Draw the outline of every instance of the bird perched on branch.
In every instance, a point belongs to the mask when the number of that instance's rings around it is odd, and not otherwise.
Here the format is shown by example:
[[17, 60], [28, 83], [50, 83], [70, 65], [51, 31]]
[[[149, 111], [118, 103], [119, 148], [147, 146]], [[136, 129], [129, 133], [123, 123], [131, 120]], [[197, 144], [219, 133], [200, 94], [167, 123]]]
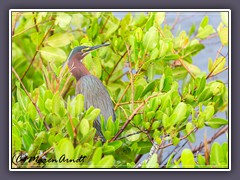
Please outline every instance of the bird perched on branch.
[[[82, 61], [86, 55], [90, 53], [92, 51], [100, 48], [106, 46], [110, 45], [108, 44], [101, 44], [103, 45], [91, 46], [93, 47], [83, 46], [79, 46], [74, 48], [69, 55], [66, 64], [68, 64], [68, 66], [72, 74], [76, 79], [77, 83], [76, 84], [75, 94], [83, 94], [84, 96], [84, 106], [86, 111], [90, 106], [101, 109], [100, 110], [106, 122], [111, 115], [114, 122], [116, 118], [113, 105], [110, 97], [108, 92], [102, 83], [98, 78], [91, 74], [82, 62]], [[97, 130], [96, 134], [104, 141], [105, 141], [105, 139], [101, 131], [100, 116], [98, 116], [96, 120], [94, 122], [94, 126]]]

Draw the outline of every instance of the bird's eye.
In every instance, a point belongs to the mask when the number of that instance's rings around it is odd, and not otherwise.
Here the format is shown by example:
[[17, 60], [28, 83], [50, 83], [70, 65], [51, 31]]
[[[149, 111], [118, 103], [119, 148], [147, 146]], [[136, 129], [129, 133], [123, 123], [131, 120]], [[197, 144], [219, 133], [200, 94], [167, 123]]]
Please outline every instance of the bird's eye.
[[83, 51], [81, 52], [85, 52], [89, 51], [90, 48], [86, 48], [81, 50]]

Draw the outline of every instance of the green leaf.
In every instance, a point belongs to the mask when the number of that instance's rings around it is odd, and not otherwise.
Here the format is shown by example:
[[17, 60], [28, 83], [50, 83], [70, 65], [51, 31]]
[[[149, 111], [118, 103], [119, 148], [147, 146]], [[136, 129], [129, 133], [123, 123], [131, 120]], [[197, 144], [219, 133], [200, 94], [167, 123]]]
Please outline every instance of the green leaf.
[[189, 149], [184, 149], [182, 152], [181, 157], [182, 167], [185, 168], [194, 168], [195, 166], [194, 156], [191, 150]]
[[157, 129], [160, 125], [160, 122], [158, 121], [154, 121], [152, 125], [152, 130], [153, 130]]
[[80, 114], [81, 113], [84, 111], [84, 96], [82, 94], [78, 94], [72, 101], [68, 103], [68, 112], [70, 112], [71, 116], [74, 117], [78, 117]]
[[[169, 43], [165, 42], [164, 40], [160, 40], [159, 44], [160, 43], [159, 47], [160, 45], [159, 52], [159, 56], [161, 57], [165, 56], [168, 51], [169, 47]], [[168, 58], [164, 57], [164, 61], [165, 60]], [[174, 56], [173, 54], [172, 56]], [[175, 57], [174, 58], [175, 60]]]
[[26, 95], [24, 91], [19, 88], [17, 88], [17, 99], [19, 103], [21, 108], [23, 108], [24, 111], [26, 111], [26, 107], [28, 99], [28, 97]]
[[57, 33], [53, 35], [48, 38], [45, 42], [45, 44], [46, 44], [53, 47], [64, 47], [71, 43], [71, 40], [72, 42], [74, 38], [72, 34], [68, 33]]
[[135, 31], [134, 33], [135, 37], [135, 39], [138, 41], [136, 42], [141, 42], [142, 40], [143, 34], [142, 29], [138, 27]]
[[28, 113], [30, 118], [34, 120], [36, 119], [37, 115], [37, 111], [35, 107], [32, 103], [31, 101], [28, 105]]
[[170, 156], [166, 165], [167, 168], [170, 168], [172, 164], [172, 160], [174, 156], [174, 154], [173, 152]]
[[143, 98], [148, 92], [152, 91], [155, 87], [155, 81], [152, 81], [151, 83], [146, 86], [141, 95], [140, 98]]
[[33, 145], [32, 143], [29, 149], [28, 152], [29, 157], [31, 157], [35, 155], [39, 149], [42, 143], [43, 142], [46, 135], [46, 132], [42, 131], [43, 132], [38, 133], [36, 139], [35, 138]]
[[204, 75], [200, 80], [197, 91], [196, 90], [196, 95], [198, 95], [204, 90], [206, 83], [206, 78]]
[[161, 25], [163, 22], [165, 18], [166, 14], [165, 12], [157, 12], [155, 15], [155, 24], [157, 25]]
[[115, 149], [116, 150], [121, 147], [123, 143], [121, 142], [123, 141], [118, 140], [113, 142], [108, 143], [109, 146], [113, 146]]
[[115, 148], [113, 146], [105, 145], [103, 148], [103, 154], [108, 155], [113, 153], [114, 151], [115, 153]]
[[87, 114], [83, 117], [86, 119], [90, 121], [95, 120], [98, 116], [100, 113], [100, 109], [93, 109], [90, 114]]
[[215, 110], [214, 111], [214, 106], [212, 105], [208, 105], [204, 110], [205, 115], [206, 119], [206, 121], [210, 120], [214, 114]]
[[201, 27], [203, 28], [207, 26], [209, 21], [209, 17], [207, 16], [205, 16], [202, 20], [200, 24], [200, 28]]
[[85, 136], [81, 138], [80, 142], [81, 144], [85, 143], [89, 143], [93, 141], [96, 133], [96, 129], [95, 128], [91, 128]]
[[180, 102], [176, 107], [173, 112], [173, 114], [177, 114], [177, 117], [174, 119], [173, 124], [176, 125], [174, 124], [179, 124], [180, 122], [186, 118], [187, 109], [187, 105], [183, 102]]
[[155, 168], [159, 167], [158, 163], [157, 162], [158, 158], [156, 157], [158, 157], [156, 153], [154, 154], [153, 154], [149, 161], [146, 165], [146, 168]]
[[204, 157], [200, 154], [198, 154], [197, 159], [198, 159], [198, 163], [200, 166], [201, 168], [201, 166], [204, 167], [206, 162]]
[[177, 60], [181, 57], [177, 54], [170, 54], [172, 55], [168, 55], [164, 56], [163, 60], [166, 61]]
[[136, 90], [134, 94], [134, 100], [138, 100], [141, 96], [142, 93], [144, 89], [144, 86], [140, 85], [139, 84], [136, 88]]
[[186, 129], [187, 133], [190, 133], [194, 128], [193, 124], [190, 122], [188, 122], [186, 126]]
[[87, 119], [83, 118], [80, 123], [80, 132], [81, 132], [83, 136], [87, 134], [88, 133], [90, 128], [89, 123]]
[[145, 13], [144, 12], [140, 12], [139, 14], [138, 12], [138, 15], [133, 17], [133, 25], [139, 27], [140, 27], [146, 23], [147, 19], [147, 17]]
[[147, 76], [149, 81], [152, 81], [155, 75], [155, 69], [154, 64], [150, 64], [147, 70]]
[[62, 13], [58, 13], [56, 17], [55, 24], [55, 25], [59, 25], [59, 27], [64, 29], [65, 28], [70, 24], [71, 20], [71, 16], [65, 13], [61, 12]]
[[206, 88], [205, 88], [199, 96], [198, 101], [198, 102], [202, 102], [207, 100], [211, 98], [213, 95], [213, 94], [210, 88], [208, 87]]
[[200, 74], [201, 70], [196, 66], [187, 62], [188, 61], [182, 61], [182, 63], [183, 63], [185, 67], [187, 67], [189, 71], [196, 75]]
[[96, 164], [101, 160], [102, 156], [102, 148], [100, 147], [98, 147], [95, 151], [92, 158], [92, 163], [95, 164]]
[[54, 145], [55, 155], [58, 160], [61, 156], [63, 156], [64, 154], [65, 158], [66, 159], [73, 159], [74, 155], [74, 148], [72, 143], [69, 139], [65, 138], [63, 139], [61, 139], [56, 147], [56, 145]]
[[222, 148], [220, 144], [216, 142], [214, 142], [211, 148], [210, 157], [210, 164], [212, 165], [216, 165], [220, 167], [221, 167], [221, 165], [225, 164], [225, 160], [224, 160], [225, 158]]
[[77, 159], [82, 156], [82, 147], [83, 146], [79, 145], [75, 148], [74, 153], [74, 159]]
[[86, 66], [87, 69], [89, 69], [90, 73], [94, 75], [99, 78], [102, 76], [102, 70], [101, 59], [98, 57], [94, 57], [94, 58], [90, 55], [89, 55], [85, 57], [83, 61]]
[[111, 14], [107, 14], [103, 16], [102, 17], [103, 24], [106, 23], [104, 30], [105, 31], [105, 35], [106, 39], [110, 37], [109, 36], [113, 34], [118, 28], [120, 24], [120, 20]]
[[226, 58], [222, 56], [222, 57], [217, 58], [213, 63], [211, 66], [210, 71], [211, 73], [212, 71], [212, 75], [219, 74], [217, 73], [221, 72], [224, 67], [226, 63]]
[[63, 103], [62, 97], [58, 94], [60, 93], [56, 93], [53, 98], [52, 101], [52, 112], [61, 117], [62, 117], [64, 116], [66, 111], [65, 110], [64, 101]]
[[81, 14], [74, 14], [72, 15], [71, 24], [77, 27], [83, 27], [84, 23], [86, 23], [86, 18], [83, 18], [85, 17]]
[[[193, 123], [189, 122], [188, 122], [186, 126], [186, 133], [184, 132], [185, 135], [189, 134], [194, 128], [194, 127]], [[188, 140], [193, 143], [194, 142], [196, 141], [196, 137], [194, 132], [193, 132], [189, 135], [188, 136]]]
[[194, 24], [193, 24], [190, 29], [189, 32], [189, 38], [193, 33], [194, 35], [194, 33], [196, 29], [196, 25]]
[[63, 63], [65, 60], [66, 62], [67, 57], [66, 53], [61, 49], [59, 48], [47, 46], [44, 47], [39, 50], [39, 51], [44, 60], [48, 61], [46, 62], [50, 62], [54, 61], [52, 62]]
[[131, 135], [132, 134], [133, 134], [139, 131], [137, 128], [134, 127], [130, 129], [131, 130], [126, 131], [125, 135], [130, 135], [132, 136], [127, 137], [127, 140], [132, 141], [136, 141], [140, 138], [140, 134]]
[[228, 27], [228, 12], [220, 12], [222, 23], [223, 21], [224, 25]]
[[146, 33], [143, 38], [143, 45], [146, 50], [146, 51], [150, 51], [154, 49], [157, 46], [159, 37], [158, 38], [158, 33], [156, 28], [155, 27], [151, 27]]
[[30, 147], [33, 142], [33, 139], [27, 134], [23, 134], [22, 137], [22, 144], [25, 150], [28, 151]]
[[180, 138], [179, 138], [175, 136], [172, 140], [173, 145], [176, 146], [177, 146], [180, 141]]
[[188, 48], [183, 49], [182, 53], [184, 57], [185, 58], [189, 56], [192, 56], [190, 57], [197, 55], [200, 51], [204, 49], [206, 47], [202, 44], [195, 44], [193, 45], [186, 47]]
[[226, 45], [224, 46], [228, 45], [228, 27], [223, 27], [223, 25], [224, 24], [220, 23], [217, 29], [218, 30], [218, 34], [220, 38], [222, 45]]
[[30, 35], [30, 36], [33, 43], [37, 46], [38, 46], [43, 39], [44, 35], [44, 34], [39, 32], [35, 32]]
[[108, 155], [106, 156], [97, 163], [96, 166], [98, 168], [111, 168], [114, 164], [114, 157], [112, 155]]
[[22, 150], [22, 148], [21, 137], [17, 136], [19, 135], [13, 134], [12, 135], [12, 151], [15, 152]]
[[140, 150], [139, 154], [144, 154], [149, 152], [152, 146], [152, 143], [148, 141], [146, 142], [141, 141], [139, 142], [138, 143], [138, 147], [142, 150]]
[[196, 37], [201, 38], [199, 39], [204, 39], [210, 35], [216, 32], [214, 28], [210, 25], [208, 25], [203, 28], [200, 27], [198, 31], [198, 33]]
[[216, 129], [220, 127], [228, 124], [228, 121], [226, 119], [220, 118], [214, 118], [210, 120], [205, 122], [206, 125], [211, 127], [212, 128]]

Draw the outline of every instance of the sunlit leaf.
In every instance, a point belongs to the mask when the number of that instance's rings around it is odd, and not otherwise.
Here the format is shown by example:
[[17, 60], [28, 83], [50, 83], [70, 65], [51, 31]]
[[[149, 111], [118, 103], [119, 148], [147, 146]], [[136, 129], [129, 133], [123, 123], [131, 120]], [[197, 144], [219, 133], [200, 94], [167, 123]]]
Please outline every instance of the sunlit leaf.
[[189, 149], [184, 149], [182, 152], [181, 157], [182, 167], [185, 168], [194, 168], [195, 166], [194, 156], [191, 150]]
[[71, 43], [71, 42], [74, 38], [72, 34], [68, 33], [57, 33], [53, 35], [48, 38], [45, 42], [45, 44], [46, 44], [53, 47], [64, 47]]
[[47, 46], [44, 47], [39, 50], [44, 60], [48, 61], [46, 62], [52, 62], [50, 61], [54, 62], [63, 63], [65, 60], [66, 62], [67, 57], [66, 53], [61, 49], [59, 48]]
[[228, 124], [228, 121], [226, 119], [220, 118], [214, 118], [210, 120], [205, 122], [206, 125], [211, 127], [215, 129], [220, 128], [220, 127]]

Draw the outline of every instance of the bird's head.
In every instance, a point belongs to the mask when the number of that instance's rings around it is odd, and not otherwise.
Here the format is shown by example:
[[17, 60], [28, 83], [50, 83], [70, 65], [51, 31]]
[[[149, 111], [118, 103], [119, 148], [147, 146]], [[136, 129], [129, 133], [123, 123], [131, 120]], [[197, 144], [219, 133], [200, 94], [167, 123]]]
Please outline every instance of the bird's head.
[[89, 74], [89, 72], [83, 64], [82, 61], [85, 56], [91, 52], [102, 47], [108, 46], [110, 44], [100, 44], [102, 45], [90, 46], [78, 46], [73, 49], [70, 53], [66, 62], [64, 63], [63, 68], [64, 70], [67, 64], [72, 74], [78, 79], [83, 76]]
[[102, 47], [104, 47], [109, 45], [111, 44], [100, 44], [102, 45], [90, 46], [78, 46], [74, 48], [71, 52], [68, 57], [67, 62], [71, 61], [74, 58], [72, 57], [76, 57], [79, 61], [82, 61], [85, 56], [91, 52]]

